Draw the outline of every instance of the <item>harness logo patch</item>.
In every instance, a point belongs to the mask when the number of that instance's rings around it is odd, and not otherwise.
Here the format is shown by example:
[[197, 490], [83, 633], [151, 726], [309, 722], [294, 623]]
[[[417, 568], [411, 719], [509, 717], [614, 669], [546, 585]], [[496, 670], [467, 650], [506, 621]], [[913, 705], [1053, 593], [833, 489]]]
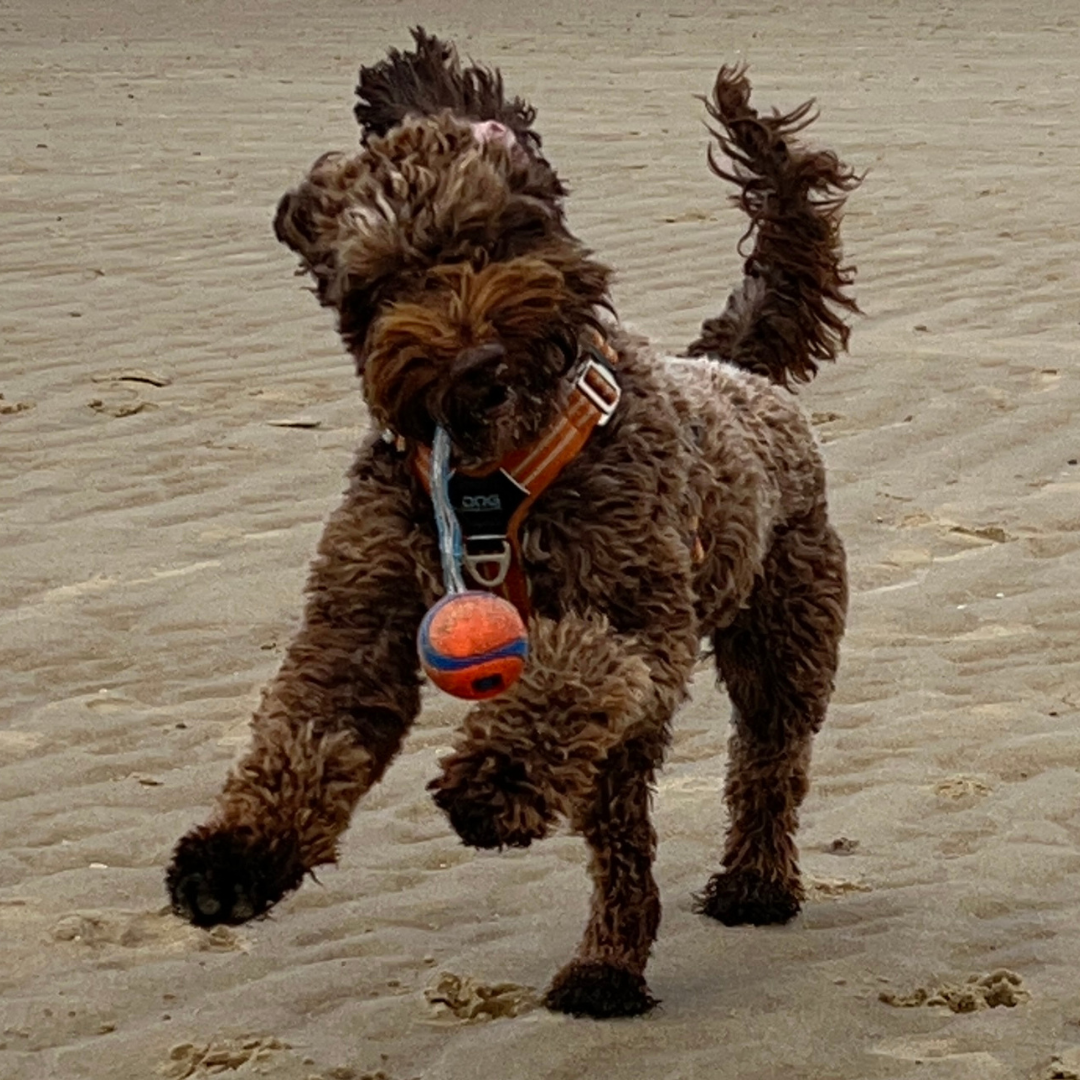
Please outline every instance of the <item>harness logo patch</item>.
[[502, 510], [501, 497], [497, 494], [479, 495], [463, 495], [460, 508], [464, 511], [479, 511]]

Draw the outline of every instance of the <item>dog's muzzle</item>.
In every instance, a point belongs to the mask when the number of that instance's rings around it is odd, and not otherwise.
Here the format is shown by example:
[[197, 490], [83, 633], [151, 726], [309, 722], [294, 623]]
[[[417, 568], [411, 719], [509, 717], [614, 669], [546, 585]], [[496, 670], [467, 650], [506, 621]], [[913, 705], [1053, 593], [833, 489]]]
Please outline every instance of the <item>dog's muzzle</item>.
[[510, 399], [508, 383], [509, 369], [505, 359], [505, 349], [500, 343], [492, 342], [462, 350], [454, 360], [445, 387], [432, 404], [432, 413], [437, 422], [446, 428], [459, 446], [466, 447], [475, 442], [489, 422]]

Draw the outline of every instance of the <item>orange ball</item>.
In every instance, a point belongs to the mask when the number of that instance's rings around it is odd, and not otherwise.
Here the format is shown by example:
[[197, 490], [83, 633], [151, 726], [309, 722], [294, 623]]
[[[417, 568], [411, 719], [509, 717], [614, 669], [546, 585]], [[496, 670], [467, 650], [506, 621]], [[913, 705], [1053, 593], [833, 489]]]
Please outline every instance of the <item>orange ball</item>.
[[518, 677], [523, 669], [528, 649], [526, 628], [516, 608], [510, 602], [481, 590], [446, 595], [428, 611], [421, 624], [417, 640], [421, 663], [426, 674], [444, 691], [460, 698], [475, 700], [493, 697], [508, 688]]

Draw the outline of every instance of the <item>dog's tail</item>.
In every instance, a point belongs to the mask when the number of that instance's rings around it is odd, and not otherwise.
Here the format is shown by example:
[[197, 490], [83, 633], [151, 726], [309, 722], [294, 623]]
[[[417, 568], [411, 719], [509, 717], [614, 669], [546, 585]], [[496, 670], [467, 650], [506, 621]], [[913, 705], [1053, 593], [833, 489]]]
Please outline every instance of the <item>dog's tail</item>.
[[375, 65], [360, 67], [354, 114], [360, 126], [364, 145], [373, 136], [382, 136], [409, 116], [432, 116], [446, 109], [463, 119], [480, 122], [497, 121], [512, 130], [519, 143], [538, 156], [541, 138], [532, 128], [536, 112], [529, 103], [518, 97], [506, 100], [501, 73], [475, 64], [463, 67], [454, 45], [429, 34], [419, 25], [411, 31], [415, 44], [414, 51], [389, 50], [388, 57]]
[[744, 265], [744, 281], [730, 296], [723, 314], [705, 321], [699, 336], [688, 348], [688, 355], [726, 360], [784, 385], [811, 380], [821, 360], [833, 360], [847, 345], [850, 332], [842, 314], [860, 311], [848, 290], [854, 279], [854, 267], [841, 265], [839, 226], [846, 197], [862, 180], [830, 151], [811, 151], [791, 139], [816, 119], [812, 100], [784, 115], [761, 116], [749, 105], [750, 85], [743, 68], [722, 67], [706, 109], [719, 128], [710, 128], [719, 148], [733, 164], [725, 169], [710, 145], [708, 163], [714, 174], [735, 184], [739, 190], [732, 200], [747, 214], [750, 224], [739, 246], [754, 243]]

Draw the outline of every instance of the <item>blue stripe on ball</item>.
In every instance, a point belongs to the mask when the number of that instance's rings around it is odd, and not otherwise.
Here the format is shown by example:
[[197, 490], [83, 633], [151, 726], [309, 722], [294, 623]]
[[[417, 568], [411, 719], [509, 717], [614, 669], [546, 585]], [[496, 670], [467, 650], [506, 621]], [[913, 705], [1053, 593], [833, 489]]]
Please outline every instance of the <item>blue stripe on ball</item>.
[[526, 638], [517, 639], [498, 649], [466, 658], [454, 658], [441, 655], [434, 648], [430, 640], [429, 627], [426, 620], [420, 629], [419, 648], [421, 659], [425, 666], [441, 671], [459, 671], [483, 663], [499, 659], [519, 657], [523, 660], [527, 657], [528, 645]]

